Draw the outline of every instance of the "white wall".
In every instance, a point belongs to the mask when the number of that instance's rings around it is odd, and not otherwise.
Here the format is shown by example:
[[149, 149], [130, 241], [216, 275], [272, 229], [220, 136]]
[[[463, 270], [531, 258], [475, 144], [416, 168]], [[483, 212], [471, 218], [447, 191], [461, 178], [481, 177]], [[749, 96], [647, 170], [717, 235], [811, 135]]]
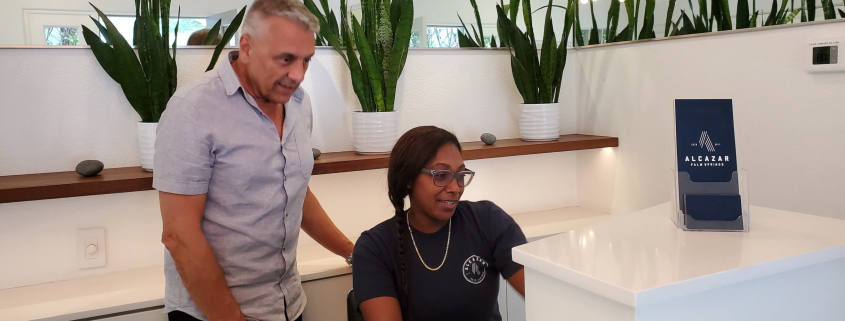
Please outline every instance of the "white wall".
[[616, 151], [578, 151], [578, 185], [579, 205], [612, 213], [627, 213], [668, 201], [671, 194], [669, 171], [673, 166], [673, 100], [681, 98], [733, 98], [739, 165], [749, 171], [750, 204], [792, 211], [845, 219], [845, 173], [840, 169], [845, 153], [840, 146], [845, 133], [845, 102], [845, 73], [809, 74], [803, 65], [811, 60], [805, 53], [806, 41], [811, 38], [845, 34], [845, 24], [837, 22], [780, 29], [575, 50], [572, 59], [576, 60], [569, 72], [578, 73], [579, 89], [576, 94], [579, 133], [619, 136], [620, 146]]
[[[0, 176], [72, 170], [80, 160], [100, 159], [109, 167], [138, 166], [136, 123], [139, 119], [123, 96], [118, 85], [105, 74], [88, 49], [0, 49], [0, 157]], [[0, 204], [0, 289], [42, 283], [162, 264], [161, 223], [156, 191]], [[461, 141], [477, 141], [483, 132], [492, 132], [501, 139], [517, 137], [517, 105], [521, 100], [513, 84], [507, 52], [502, 50], [453, 51], [412, 50], [398, 90], [397, 108], [401, 113], [401, 131], [420, 125], [436, 125], [453, 131]], [[479, 174], [463, 198], [473, 200], [490, 199], [512, 214], [572, 206], [576, 205], [575, 154], [570, 152], [470, 161], [466, 164]], [[314, 111], [314, 146], [325, 152], [352, 150], [350, 112], [361, 109], [351, 89], [348, 72], [337, 54], [328, 49], [319, 49], [302, 86], [311, 93]], [[390, 217], [392, 209], [387, 199], [385, 169], [314, 176], [310, 186], [332, 218], [344, 233], [352, 237]], [[104, 226], [107, 240], [107, 267], [83, 271], [76, 269], [76, 230]], [[178, 56], [180, 83], [198, 78], [210, 56], [210, 49], [179, 49]], [[574, 127], [574, 110], [562, 117]], [[304, 233], [301, 244], [314, 243]], [[570, 83], [574, 74], [567, 74]]]

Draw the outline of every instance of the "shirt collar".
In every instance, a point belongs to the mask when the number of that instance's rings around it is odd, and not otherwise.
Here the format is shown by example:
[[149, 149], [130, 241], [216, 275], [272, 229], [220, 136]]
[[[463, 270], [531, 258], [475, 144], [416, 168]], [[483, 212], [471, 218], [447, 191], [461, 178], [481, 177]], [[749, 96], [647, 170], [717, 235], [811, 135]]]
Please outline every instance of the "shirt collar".
[[237, 92], [237, 90], [242, 88], [240, 81], [232, 66], [232, 62], [238, 59], [239, 51], [232, 51], [227, 54], [228, 60], [227, 58], [228, 63], [222, 64], [218, 69], [218, 74], [222, 81], [227, 94], [231, 96]]

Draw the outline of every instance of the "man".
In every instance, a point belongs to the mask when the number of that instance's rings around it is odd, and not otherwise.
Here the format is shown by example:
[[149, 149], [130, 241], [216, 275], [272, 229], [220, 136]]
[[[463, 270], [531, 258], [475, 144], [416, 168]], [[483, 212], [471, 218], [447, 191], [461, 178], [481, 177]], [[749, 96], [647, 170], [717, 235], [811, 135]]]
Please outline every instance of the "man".
[[296, 250], [300, 228], [332, 252], [349, 260], [354, 245], [335, 227], [307, 186], [314, 163], [311, 148], [312, 113], [309, 96], [299, 87], [314, 51], [314, 36], [318, 29], [318, 21], [298, 0], [256, 0], [248, 12], [243, 27], [239, 51], [229, 53], [229, 63], [223, 63], [197, 83], [181, 87], [170, 100], [158, 126], [155, 159], [154, 186], [159, 192], [163, 224], [162, 242], [165, 246], [165, 273], [166, 279], [165, 310], [171, 320], [300, 320], [306, 301], [296, 263]]

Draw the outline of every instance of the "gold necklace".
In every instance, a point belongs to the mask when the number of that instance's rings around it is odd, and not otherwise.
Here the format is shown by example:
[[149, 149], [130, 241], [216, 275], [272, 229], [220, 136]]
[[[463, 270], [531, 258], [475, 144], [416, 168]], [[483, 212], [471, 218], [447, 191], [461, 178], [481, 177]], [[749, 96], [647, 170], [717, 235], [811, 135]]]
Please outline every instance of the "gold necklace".
[[411, 236], [413, 245], [420, 260], [424, 266], [426, 268], [431, 271], [436, 271], [440, 269], [444, 264], [447, 257], [450, 243], [451, 233], [451, 217], [449, 220], [449, 227], [448, 231], [446, 251], [443, 259], [439, 266], [435, 268], [431, 268], [425, 263], [415, 242], [408, 214], [410, 212], [406, 210], [406, 221], [408, 225], [409, 232]]

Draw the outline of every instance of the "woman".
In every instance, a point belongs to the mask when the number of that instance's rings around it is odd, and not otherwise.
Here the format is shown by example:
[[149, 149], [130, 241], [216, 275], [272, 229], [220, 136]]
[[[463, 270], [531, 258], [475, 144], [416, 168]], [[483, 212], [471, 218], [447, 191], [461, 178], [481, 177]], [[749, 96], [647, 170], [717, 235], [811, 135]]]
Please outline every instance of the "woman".
[[[367, 321], [501, 320], [497, 303], [500, 274], [520, 293], [524, 295], [524, 278], [523, 267], [511, 259], [511, 248], [526, 243], [525, 236], [510, 216], [491, 202], [477, 202], [459, 201], [464, 189], [472, 180], [475, 173], [465, 168], [461, 154], [460, 144], [454, 135], [440, 128], [428, 126], [414, 128], [403, 135], [392, 150], [388, 172], [389, 197], [395, 209], [394, 217], [363, 233], [357, 241], [353, 255], [353, 278], [355, 294], [361, 311]], [[405, 210], [405, 197], [410, 198], [410, 208]]]

